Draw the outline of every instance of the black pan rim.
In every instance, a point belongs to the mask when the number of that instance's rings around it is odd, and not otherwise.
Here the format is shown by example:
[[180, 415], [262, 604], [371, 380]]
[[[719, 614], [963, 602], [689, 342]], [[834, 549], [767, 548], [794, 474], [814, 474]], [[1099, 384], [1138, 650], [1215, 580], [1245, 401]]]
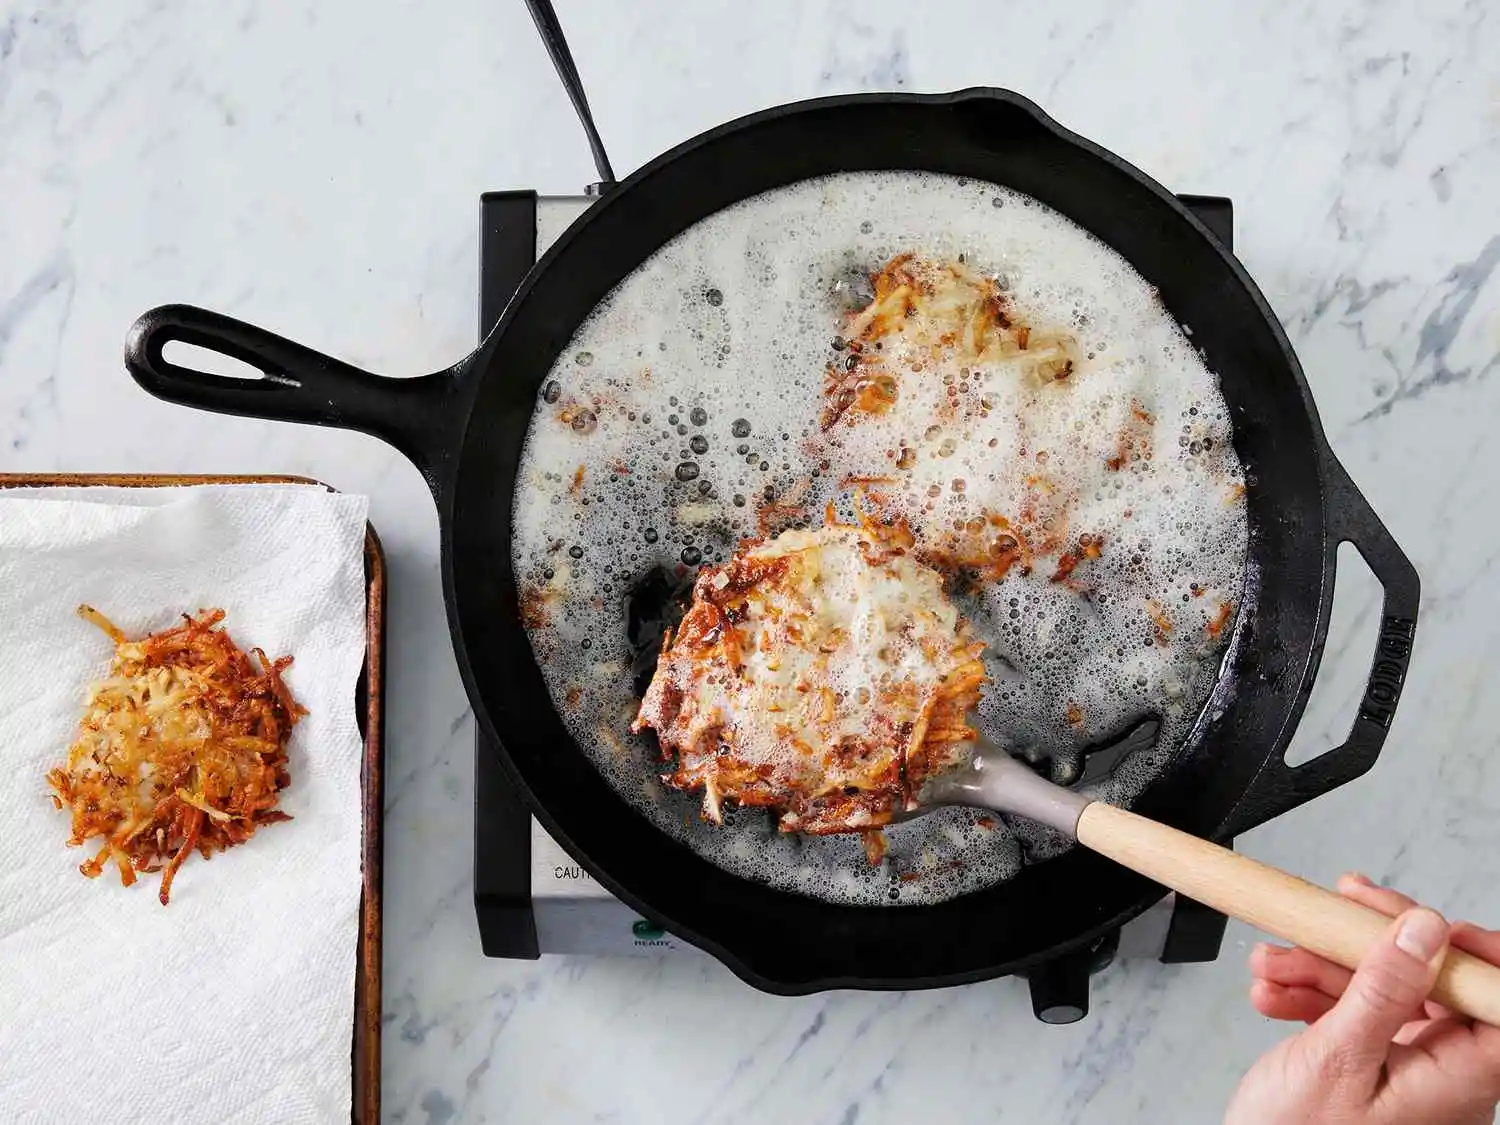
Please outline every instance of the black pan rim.
[[[661, 167], [728, 134], [801, 112], [885, 103], [943, 106], [973, 100], [1001, 101], [1025, 110], [1062, 140], [1094, 156], [1157, 196], [1211, 246], [1268, 324], [1296, 386], [1318, 449], [1320, 504], [1326, 489], [1326, 459], [1332, 456], [1302, 368], [1278, 319], [1246, 270], [1170, 190], [1119, 156], [1062, 126], [1025, 96], [1004, 88], [972, 87], [946, 93], [870, 93], [838, 95], [787, 103], [736, 118], [686, 140], [636, 170], [570, 225], [528, 273], [498, 322], [464, 366], [479, 370], [543, 273], [610, 208], [630, 198]], [[840, 988], [879, 990], [937, 987], [973, 983], [1012, 974], [1092, 942], [1146, 911], [1165, 891], [1146, 883], [1128, 907], [1067, 942], [1022, 960], [939, 976], [878, 979], [832, 976], [793, 982], [759, 973], [745, 957], [656, 910], [585, 854], [534, 793], [505, 750], [505, 741], [484, 700], [483, 686], [473, 671], [456, 594], [453, 536], [455, 524], [449, 509], [442, 520], [442, 571], [446, 602], [457, 662], [475, 715], [509, 779], [516, 785], [541, 826], [609, 891], [636, 912], [717, 958], [741, 979], [760, 990], [781, 995], [804, 995]], [[1268, 756], [1279, 761], [1299, 721], [1305, 697], [1286, 713]], [[1321, 598], [1311, 653], [1296, 671], [1301, 676], [1321, 652], [1328, 626], [1329, 598]], [[460, 450], [468, 439], [473, 416], [472, 396], [458, 427]], [[914, 908], [897, 905], [858, 908], [881, 912]], [[447, 490], [449, 506], [458, 489]]]

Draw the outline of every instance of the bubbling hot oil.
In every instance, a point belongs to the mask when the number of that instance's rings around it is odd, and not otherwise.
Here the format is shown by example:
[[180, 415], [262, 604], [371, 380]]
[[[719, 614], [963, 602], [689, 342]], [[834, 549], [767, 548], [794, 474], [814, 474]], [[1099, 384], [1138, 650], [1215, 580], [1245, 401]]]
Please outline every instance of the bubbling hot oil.
[[[1129, 804], [1181, 746], [1217, 679], [1217, 657], [1243, 593], [1247, 532], [1242, 473], [1218, 383], [1147, 283], [1110, 248], [1035, 200], [991, 184], [924, 173], [845, 173], [752, 197], [689, 228], [624, 280], [578, 331], [544, 382], [522, 458], [512, 548], [525, 622], [553, 701], [579, 744], [620, 793], [660, 827], [726, 870], [828, 900], [866, 904], [935, 902], [986, 887], [1065, 846], [1034, 827], [953, 808], [890, 829], [887, 863], [872, 869], [857, 836], [815, 838], [779, 833], [765, 811], [736, 810], [721, 828], [700, 822], [698, 797], [665, 788], [653, 742], [627, 733], [637, 705], [623, 602], [628, 589], [653, 566], [684, 575], [727, 557], [742, 540], [789, 523], [818, 523], [827, 501], [849, 512], [852, 478], [877, 475], [883, 508], [910, 521], [921, 543], [1050, 496], [1060, 553], [1084, 537], [1103, 546], [1060, 580], [1057, 553], [959, 595], [985, 642], [990, 679], [979, 714], [987, 736], [1071, 779], [1083, 750], [1150, 713], [1162, 719], [1156, 745], [1133, 753], [1091, 791], [1112, 803]], [[1074, 337], [1079, 361], [1065, 383], [1041, 389], [1004, 368], [964, 373], [984, 390], [984, 414], [944, 424], [929, 409], [943, 371], [901, 371], [898, 401], [890, 412], [821, 431], [825, 370], [838, 361], [847, 316], [869, 300], [869, 275], [899, 253], [953, 262], [998, 280], [1016, 314]]]

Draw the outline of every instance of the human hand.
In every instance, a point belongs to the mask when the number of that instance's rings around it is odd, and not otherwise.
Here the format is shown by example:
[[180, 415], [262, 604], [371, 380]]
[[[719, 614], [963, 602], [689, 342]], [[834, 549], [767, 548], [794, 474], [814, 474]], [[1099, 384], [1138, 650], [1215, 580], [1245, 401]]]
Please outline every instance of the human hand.
[[1269, 1051], [1245, 1074], [1227, 1111], [1224, 1125], [1490, 1125], [1500, 1098], [1500, 1028], [1461, 1018], [1427, 999], [1449, 945], [1500, 965], [1500, 933], [1462, 922], [1450, 927], [1440, 916], [1396, 892], [1375, 886], [1362, 876], [1345, 875], [1337, 887], [1344, 896], [1397, 919], [1353, 973], [1304, 950], [1261, 945], [1251, 955], [1251, 1003], [1267, 1018], [1307, 1023], [1307, 1028]]

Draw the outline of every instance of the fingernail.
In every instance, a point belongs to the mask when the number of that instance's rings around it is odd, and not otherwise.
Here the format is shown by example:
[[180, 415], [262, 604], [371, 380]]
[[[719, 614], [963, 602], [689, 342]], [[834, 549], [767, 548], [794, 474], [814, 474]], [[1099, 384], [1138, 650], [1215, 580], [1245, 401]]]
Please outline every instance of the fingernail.
[[1369, 877], [1359, 872], [1349, 872], [1344, 876], [1347, 880], [1363, 886], [1374, 886]]
[[1441, 916], [1429, 909], [1421, 908], [1410, 911], [1403, 917], [1395, 939], [1397, 947], [1412, 956], [1424, 962], [1431, 961], [1441, 951], [1447, 936], [1447, 924]]

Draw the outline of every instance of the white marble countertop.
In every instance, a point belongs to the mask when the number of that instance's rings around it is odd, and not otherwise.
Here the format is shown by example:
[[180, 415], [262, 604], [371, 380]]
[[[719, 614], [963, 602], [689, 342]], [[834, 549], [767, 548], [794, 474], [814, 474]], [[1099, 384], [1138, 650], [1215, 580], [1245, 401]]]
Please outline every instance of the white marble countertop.
[[[448, 647], [439, 589], [435, 514], [416, 472], [371, 438], [195, 414], [148, 399], [121, 370], [123, 330], [147, 306], [180, 299], [228, 311], [383, 373], [416, 373], [448, 365], [474, 344], [477, 195], [508, 186], [572, 193], [593, 177], [583, 140], [521, 4], [511, 1], [286, 4], [0, 0], [0, 471], [301, 472], [371, 496], [391, 575], [386, 889], [386, 1118], [414, 1125], [456, 1122], [1039, 1122], [1212, 1121], [1252, 1057], [1281, 1034], [1245, 1003], [1247, 930], [1233, 926], [1216, 965], [1119, 965], [1096, 982], [1091, 1017], [1066, 1029], [1037, 1026], [1016, 980], [932, 992], [777, 999], [753, 993], [708, 959], [497, 962], [481, 958], [470, 897], [471, 721]], [[705, 126], [774, 103], [835, 91], [1008, 85], [1178, 190], [1227, 194], [1237, 202], [1239, 251], [1298, 347], [1335, 449], [1422, 572], [1425, 610], [1410, 686], [1384, 759], [1369, 777], [1249, 835], [1243, 850], [1324, 881], [1353, 866], [1421, 893], [1435, 906], [1500, 921], [1500, 693], [1486, 690], [1487, 657], [1500, 641], [1494, 582], [1500, 537], [1487, 444], [1500, 403], [1500, 77], [1500, 13], [1482, 1], [1294, 3], [898, 3], [560, 0], [559, 7], [616, 167], [624, 172]], [[1373, 639], [1370, 585], [1346, 582], [1319, 689], [1298, 739], [1306, 749], [1333, 744], [1350, 719]]]

